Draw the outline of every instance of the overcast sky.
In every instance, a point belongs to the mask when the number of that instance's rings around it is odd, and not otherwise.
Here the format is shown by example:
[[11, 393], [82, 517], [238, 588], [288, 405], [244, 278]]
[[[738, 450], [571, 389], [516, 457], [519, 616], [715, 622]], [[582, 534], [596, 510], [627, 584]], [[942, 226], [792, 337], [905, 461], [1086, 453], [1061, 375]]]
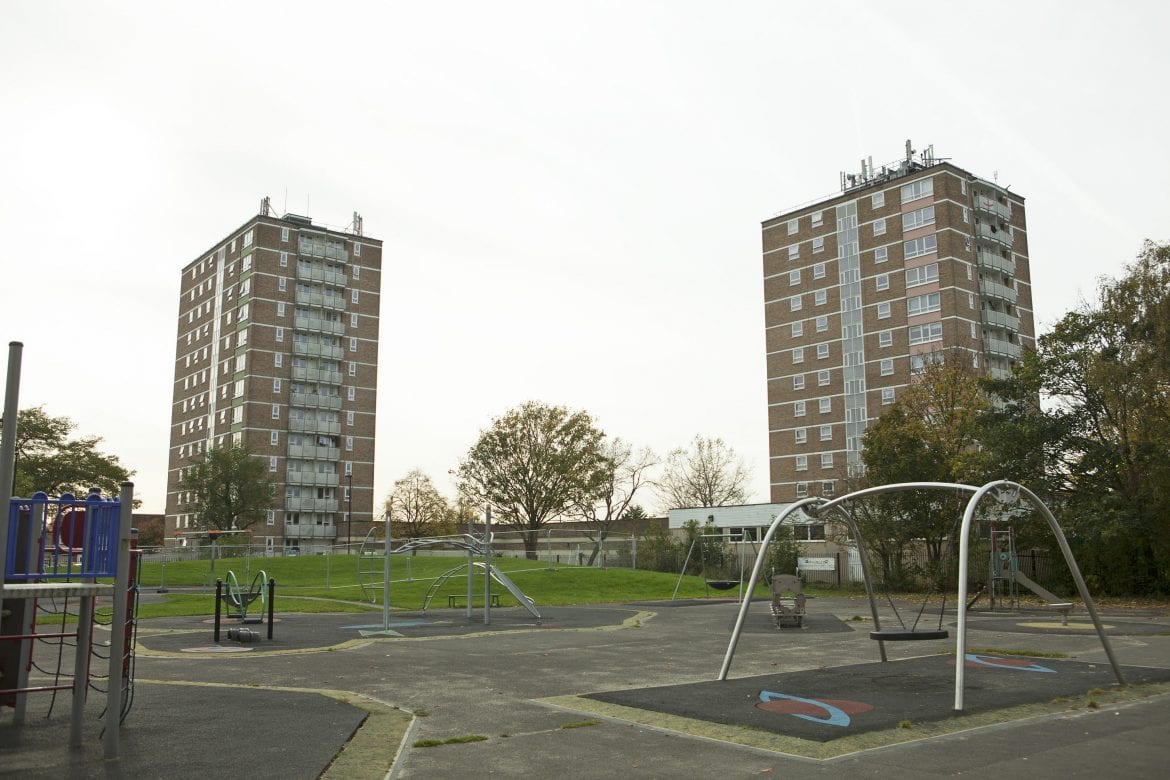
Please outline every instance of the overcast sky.
[[862, 156], [881, 164], [901, 158], [907, 140], [1026, 197], [1037, 326], [1041, 332], [1135, 256], [1143, 239], [1170, 240], [1167, 149], [1170, 6], [1163, 2], [980, 2], [698, 2], [99, 3], [0, 1], [0, 324], [0, 340], [25, 342], [21, 403], [71, 418], [132, 470], [144, 511], [163, 512], [180, 269], [259, 210], [260, 200], [340, 228], [361, 212], [366, 234], [384, 240], [376, 491], [381, 498], [409, 468], [423, 468], [449, 493], [451, 470], [493, 418], [530, 398], [589, 411], [607, 433], [664, 453], [698, 435], [723, 437], [753, 469], [752, 500], [767, 501], [767, 440], [760, 223], [776, 213], [837, 191], [840, 171], [857, 172]]

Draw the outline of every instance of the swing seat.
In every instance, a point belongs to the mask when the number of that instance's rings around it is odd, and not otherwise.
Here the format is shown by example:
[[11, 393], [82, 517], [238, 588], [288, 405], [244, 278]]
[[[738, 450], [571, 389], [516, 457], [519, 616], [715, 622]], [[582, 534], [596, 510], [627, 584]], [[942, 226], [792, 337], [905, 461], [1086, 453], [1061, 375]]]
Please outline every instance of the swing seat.
[[870, 639], [882, 641], [901, 641], [934, 640], [945, 639], [949, 637], [949, 631], [945, 629], [929, 630], [912, 630], [890, 629], [888, 630], [871, 631], [869, 635]]
[[741, 584], [739, 580], [732, 581], [730, 580], [707, 580], [706, 585], [717, 590], [729, 590], [735, 588]]

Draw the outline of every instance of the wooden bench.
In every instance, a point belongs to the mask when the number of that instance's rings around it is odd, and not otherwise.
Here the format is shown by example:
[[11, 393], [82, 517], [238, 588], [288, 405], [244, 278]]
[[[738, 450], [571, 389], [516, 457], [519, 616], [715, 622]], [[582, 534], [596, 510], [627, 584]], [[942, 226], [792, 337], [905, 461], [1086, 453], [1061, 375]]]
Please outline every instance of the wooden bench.
[[[454, 608], [461, 605], [461, 602], [465, 602], [466, 598], [466, 594], [449, 594], [447, 595], [449, 607]], [[499, 594], [492, 593], [491, 596], [491, 605], [494, 607], [500, 607], [500, 599]]]

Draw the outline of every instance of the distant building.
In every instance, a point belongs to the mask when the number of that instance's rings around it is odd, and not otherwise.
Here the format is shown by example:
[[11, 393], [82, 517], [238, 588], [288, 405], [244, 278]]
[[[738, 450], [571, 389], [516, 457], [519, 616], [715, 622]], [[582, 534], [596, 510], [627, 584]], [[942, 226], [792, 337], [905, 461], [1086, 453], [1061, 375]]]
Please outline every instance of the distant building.
[[181, 275], [167, 491], [166, 532], [168, 543], [181, 544], [197, 530], [190, 503], [179, 487], [180, 474], [198, 454], [226, 443], [244, 444], [266, 464], [279, 487], [267, 519], [251, 527], [252, 541], [275, 551], [285, 548], [309, 549], [364, 537], [372, 519], [382, 241], [364, 236], [358, 214], [348, 232], [329, 229], [297, 215], [272, 216], [265, 198], [260, 211], [184, 267]]
[[833, 495], [844, 478], [862, 473], [861, 441], [868, 424], [894, 402], [923, 366], [948, 351], [956, 352], [978, 370], [999, 376], [1008, 374], [1023, 347], [1035, 344], [1024, 197], [935, 157], [930, 149], [916, 158], [908, 141], [906, 158], [878, 170], [863, 161], [860, 175], [841, 175], [842, 193], [762, 222], [770, 455], [771, 499], [787, 503], [809, 495]]

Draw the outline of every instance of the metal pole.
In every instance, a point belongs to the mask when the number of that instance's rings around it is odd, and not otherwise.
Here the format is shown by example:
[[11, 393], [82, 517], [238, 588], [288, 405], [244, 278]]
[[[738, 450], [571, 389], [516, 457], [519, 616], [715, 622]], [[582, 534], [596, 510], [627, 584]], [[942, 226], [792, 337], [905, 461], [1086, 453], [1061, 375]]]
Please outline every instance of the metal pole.
[[220, 640], [221, 599], [222, 595], [222, 579], [217, 579], [215, 584], [216, 588], [215, 597], [215, 612], [214, 617], [213, 640], [217, 644]]
[[348, 501], [347, 524], [347, 533], [346, 542], [348, 551], [348, 546], [352, 541], [352, 512], [353, 490], [353, 481], [352, 464], [351, 469], [348, 475]]
[[276, 579], [269, 579], [268, 584], [268, 616], [267, 639], [272, 641], [273, 635], [274, 613], [274, 600]]
[[157, 591], [159, 593], [167, 593], [168, 591], [165, 584], [165, 577], [167, 557], [165, 546], [162, 552], [162, 557], [161, 566], [162, 564], [160, 579], [160, 585]]
[[[134, 484], [128, 481], [121, 483], [120, 499], [119, 533], [109, 656], [108, 684], [104, 741], [104, 755], [108, 759], [118, 756], [122, 708], [123, 682], [129, 639], [126, 633], [129, 581], [130, 546], [133, 506]], [[83, 648], [79, 642], [78, 653]]]
[[491, 520], [491, 509], [489, 504], [486, 509], [485, 518], [485, 536], [484, 553], [485, 561], [484, 584], [484, 625], [489, 625], [491, 618], [490, 610], [491, 570], [492, 561], [491, 554], [492, 541]]
[[[0, 438], [0, 584], [3, 580], [3, 569], [6, 565], [11, 501], [15, 475], [15, 455], [18, 418], [18, 400], [22, 352], [23, 346], [21, 342], [12, 341], [9, 345], [9, 354], [3, 415], [4, 424]], [[3, 600], [3, 588], [0, 586], [0, 606]]]
[[390, 624], [390, 594], [392, 529], [392, 510], [388, 509], [385, 516], [385, 527], [384, 574], [383, 599], [383, 631], [389, 630]]

